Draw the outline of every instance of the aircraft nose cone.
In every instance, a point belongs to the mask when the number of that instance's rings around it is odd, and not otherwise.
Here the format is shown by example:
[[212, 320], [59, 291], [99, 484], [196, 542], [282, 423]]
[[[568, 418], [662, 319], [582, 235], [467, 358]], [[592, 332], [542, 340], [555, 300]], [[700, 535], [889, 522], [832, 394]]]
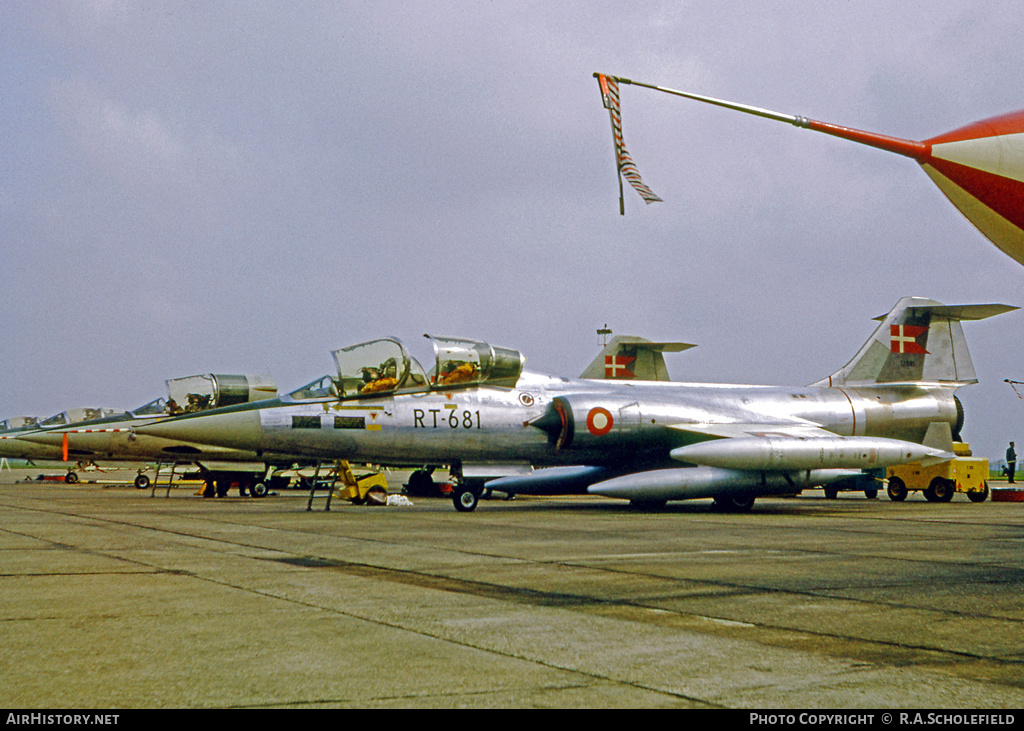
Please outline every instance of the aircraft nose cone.
[[0, 437], [0, 457], [20, 459], [61, 459], [59, 448], [50, 447], [29, 441], [13, 435]]
[[243, 449], [255, 449], [260, 433], [260, 419], [257, 411], [238, 411], [221, 414], [204, 414], [170, 418], [136, 429], [137, 433], [185, 442]]

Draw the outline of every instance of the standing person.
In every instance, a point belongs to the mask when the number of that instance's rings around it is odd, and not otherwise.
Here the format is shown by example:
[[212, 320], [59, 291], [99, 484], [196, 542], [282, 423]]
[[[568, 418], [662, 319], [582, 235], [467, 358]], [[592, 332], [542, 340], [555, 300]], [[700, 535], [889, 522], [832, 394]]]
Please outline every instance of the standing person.
[[1014, 447], [1014, 442], [1011, 441], [1007, 450], [1006, 451], [1007, 473], [1008, 481], [1010, 484], [1014, 484], [1015, 468], [1017, 459]]

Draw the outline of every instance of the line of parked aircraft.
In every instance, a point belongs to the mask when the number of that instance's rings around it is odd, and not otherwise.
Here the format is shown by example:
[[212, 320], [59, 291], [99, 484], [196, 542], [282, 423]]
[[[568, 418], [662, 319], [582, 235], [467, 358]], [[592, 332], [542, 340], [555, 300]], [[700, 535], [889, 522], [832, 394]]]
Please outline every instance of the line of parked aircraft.
[[[486, 490], [516, 494], [595, 494], [658, 507], [671, 500], [710, 498], [724, 509], [747, 510], [758, 496], [793, 493], [850, 479], [866, 470], [898, 464], [949, 460], [965, 416], [955, 391], [977, 381], [960, 324], [1018, 309], [998, 304], [948, 306], [929, 299], [906, 296], [897, 303], [847, 365], [808, 387], [702, 384], [669, 381], [662, 353], [693, 347], [684, 343], [656, 343], [634, 337], [614, 337], [577, 380], [527, 371], [522, 353], [476, 340], [430, 336], [434, 361], [425, 369], [397, 338], [384, 338], [333, 351], [336, 372], [279, 397], [270, 377], [206, 375], [168, 381], [169, 396], [135, 410], [67, 423], [76, 417], [69, 412], [36, 424], [9, 425], [0, 435], [0, 456], [34, 459], [155, 461], [199, 464], [211, 490], [230, 479], [257, 495], [274, 485], [275, 472], [294, 465], [344, 460], [415, 469], [414, 478], [421, 483], [439, 466], [450, 470], [455, 508], [470, 512]], [[258, 470], [239, 471], [238, 463], [258, 463]]]
[[[138, 427], [160, 419], [241, 403], [263, 400], [278, 394], [272, 377], [259, 376], [204, 374], [167, 380], [168, 396], [159, 398], [131, 411], [103, 408], [73, 408], [43, 420], [30, 417], [21, 417], [0, 422], [0, 457], [47, 461], [59, 460], [70, 463], [66, 480], [77, 483], [76, 464], [103, 462], [156, 462], [169, 465], [187, 463], [197, 465], [212, 495], [220, 481], [222, 492], [230, 477], [237, 477], [237, 464], [259, 462], [252, 452], [164, 439], [138, 434]], [[149, 476], [141, 469], [135, 483], [140, 488], [149, 487]]]
[[[0, 421], [0, 458], [68, 462], [67, 482], [78, 482], [77, 467], [85, 464], [154, 462], [165, 467], [194, 466], [206, 484], [204, 495], [225, 495], [231, 485], [237, 486], [241, 493], [261, 497], [271, 490], [286, 487], [291, 479], [283, 474], [287, 468], [323, 461], [303, 455], [263, 455], [254, 450], [223, 447], [141, 433], [141, 427], [166, 418], [240, 404], [260, 402], [277, 396], [277, 388], [272, 376], [206, 374], [166, 380], [168, 394], [129, 412], [108, 408], [73, 408], [45, 419], [23, 416]], [[668, 381], [668, 374], [662, 353], [690, 349], [693, 344], [670, 342], [657, 343], [631, 336], [615, 336], [582, 375], [587, 378], [632, 378]], [[334, 379], [327, 375], [284, 397], [303, 401], [312, 395], [330, 392]], [[142, 468], [134, 482], [138, 488], [150, 487], [150, 478]]]

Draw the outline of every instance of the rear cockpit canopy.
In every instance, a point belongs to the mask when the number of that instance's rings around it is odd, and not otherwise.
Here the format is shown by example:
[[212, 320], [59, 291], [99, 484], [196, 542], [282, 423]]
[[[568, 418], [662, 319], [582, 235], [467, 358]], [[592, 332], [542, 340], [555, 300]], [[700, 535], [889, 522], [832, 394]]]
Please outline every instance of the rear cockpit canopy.
[[17, 429], [24, 429], [38, 425], [38, 417], [32, 416], [20, 416], [0, 421], [0, 431], [7, 431]]
[[[226, 406], [253, 402], [275, 397], [278, 392], [273, 378], [267, 375], [245, 375], [204, 374], [167, 380], [168, 400], [165, 404], [165, 412], [172, 415], [199, 411]], [[142, 408], [148, 408], [157, 402], [152, 402]]]
[[521, 374], [525, 359], [518, 351], [509, 349], [491, 346], [487, 343], [464, 339], [427, 336], [433, 343], [436, 360], [431, 382], [435, 386], [447, 386], [467, 383], [514, 388]]
[[338, 374], [336, 380], [326, 377], [292, 393], [292, 398], [301, 399], [332, 397], [345, 399], [483, 385], [513, 388], [521, 373], [525, 359], [518, 351], [491, 346], [480, 341], [428, 336], [433, 346], [435, 363], [428, 373], [397, 338], [386, 338], [362, 343], [333, 351]]

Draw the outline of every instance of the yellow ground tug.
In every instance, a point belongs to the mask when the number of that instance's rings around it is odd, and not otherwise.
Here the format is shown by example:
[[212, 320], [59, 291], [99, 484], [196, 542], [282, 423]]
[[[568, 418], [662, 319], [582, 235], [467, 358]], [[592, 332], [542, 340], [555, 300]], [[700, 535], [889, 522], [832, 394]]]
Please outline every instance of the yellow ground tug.
[[892, 501], [904, 501], [909, 491], [922, 491], [926, 499], [933, 502], [950, 502], [955, 492], [964, 492], [972, 502], [983, 502], [989, 495], [987, 480], [989, 472], [988, 459], [972, 457], [969, 445], [961, 442], [953, 442], [955, 459], [926, 466], [919, 462], [887, 467], [887, 494]]
[[328, 476], [320, 477], [320, 467], [318, 466], [313, 476], [307, 479], [310, 489], [306, 510], [311, 512], [316, 490], [326, 490], [327, 496], [325, 511], [330, 511], [331, 500], [334, 495], [358, 505], [386, 505], [388, 501], [387, 477], [381, 472], [377, 472], [356, 476], [347, 460], [340, 460]]
[[338, 487], [337, 495], [356, 504], [386, 504], [388, 491], [386, 476], [378, 471], [356, 477], [347, 460], [342, 460], [338, 463], [339, 473], [339, 482], [343, 483], [345, 487]]

